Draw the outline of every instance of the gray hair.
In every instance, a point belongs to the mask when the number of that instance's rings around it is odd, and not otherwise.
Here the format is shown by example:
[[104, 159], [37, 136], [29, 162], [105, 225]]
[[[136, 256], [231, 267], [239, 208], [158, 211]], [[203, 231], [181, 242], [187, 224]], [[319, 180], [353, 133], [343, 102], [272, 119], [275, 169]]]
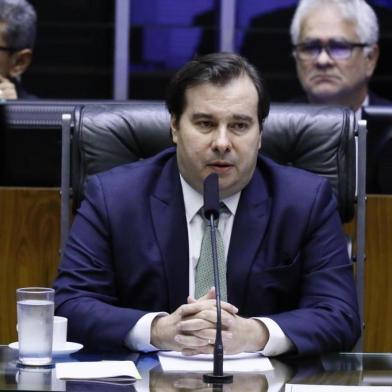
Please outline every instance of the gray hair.
[[356, 27], [356, 31], [360, 42], [372, 45], [377, 43], [379, 38], [379, 26], [376, 14], [372, 8], [368, 5], [366, 1], [362, 0], [300, 0], [292, 20], [290, 28], [290, 32], [292, 44], [296, 44], [299, 42], [301, 25], [303, 20], [309, 13], [313, 9], [322, 6], [335, 4], [339, 8], [342, 14], [345, 19], [354, 23]]
[[16, 49], [24, 49], [26, 48], [33, 49], [35, 41], [37, 18], [36, 13], [32, 5], [25, 0], [0, 0], [0, 23], [4, 23], [3, 37], [9, 47]]

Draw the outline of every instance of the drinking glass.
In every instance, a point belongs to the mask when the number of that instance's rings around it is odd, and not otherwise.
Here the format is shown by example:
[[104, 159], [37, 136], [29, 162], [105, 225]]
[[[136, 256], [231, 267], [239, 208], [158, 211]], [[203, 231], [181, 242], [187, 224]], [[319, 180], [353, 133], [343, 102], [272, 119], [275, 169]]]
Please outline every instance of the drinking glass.
[[18, 345], [19, 347], [19, 361], [24, 365], [30, 365], [37, 366], [50, 364], [52, 360], [52, 344], [53, 328], [54, 306], [54, 289], [41, 287], [18, 288], [16, 292], [17, 298]]

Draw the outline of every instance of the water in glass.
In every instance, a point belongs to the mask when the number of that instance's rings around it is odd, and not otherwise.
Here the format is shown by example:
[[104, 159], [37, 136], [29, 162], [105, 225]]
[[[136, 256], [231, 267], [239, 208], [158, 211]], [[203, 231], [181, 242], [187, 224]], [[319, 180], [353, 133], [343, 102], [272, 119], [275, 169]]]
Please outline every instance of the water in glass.
[[52, 357], [52, 344], [53, 324], [54, 304], [52, 300], [44, 299], [19, 299], [17, 303], [19, 359], [22, 364], [33, 365], [37, 366], [41, 365], [50, 364]]

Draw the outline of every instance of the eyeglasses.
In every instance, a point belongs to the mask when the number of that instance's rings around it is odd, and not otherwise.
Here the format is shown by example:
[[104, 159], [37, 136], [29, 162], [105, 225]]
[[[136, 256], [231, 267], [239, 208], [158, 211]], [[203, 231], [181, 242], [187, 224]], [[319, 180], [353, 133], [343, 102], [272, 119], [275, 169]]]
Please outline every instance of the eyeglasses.
[[319, 40], [311, 40], [293, 46], [296, 54], [300, 60], [309, 61], [316, 60], [324, 49], [330, 57], [335, 60], [345, 60], [350, 58], [352, 54], [354, 48], [358, 47], [362, 48], [370, 45], [366, 43], [357, 43], [342, 41], [330, 40], [326, 43], [323, 43]]

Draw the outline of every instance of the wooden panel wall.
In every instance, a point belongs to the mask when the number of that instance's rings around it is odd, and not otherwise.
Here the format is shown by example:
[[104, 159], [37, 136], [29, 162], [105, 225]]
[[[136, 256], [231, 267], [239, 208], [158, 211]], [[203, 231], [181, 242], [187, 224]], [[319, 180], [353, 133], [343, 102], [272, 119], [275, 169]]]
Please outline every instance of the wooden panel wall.
[[369, 352], [392, 352], [392, 196], [369, 196], [367, 204], [367, 215], [366, 248], [367, 259], [365, 268], [365, 350]]
[[8, 343], [16, 340], [16, 287], [39, 286], [51, 287], [53, 279], [56, 273], [59, 256], [59, 234], [60, 200], [59, 191], [55, 189], [13, 188], [0, 188], [0, 321], [0, 343]]
[[[14, 188], [0, 188], [0, 344], [16, 340], [16, 317], [15, 291], [17, 287], [30, 286], [51, 286], [56, 273], [59, 258], [58, 253], [60, 238], [59, 230], [60, 224], [60, 198], [58, 189]], [[367, 206], [367, 233], [366, 244], [367, 260], [365, 270], [366, 281], [365, 286], [365, 351], [392, 352], [392, 196], [369, 196]], [[348, 232], [353, 231], [353, 224], [346, 227]]]

